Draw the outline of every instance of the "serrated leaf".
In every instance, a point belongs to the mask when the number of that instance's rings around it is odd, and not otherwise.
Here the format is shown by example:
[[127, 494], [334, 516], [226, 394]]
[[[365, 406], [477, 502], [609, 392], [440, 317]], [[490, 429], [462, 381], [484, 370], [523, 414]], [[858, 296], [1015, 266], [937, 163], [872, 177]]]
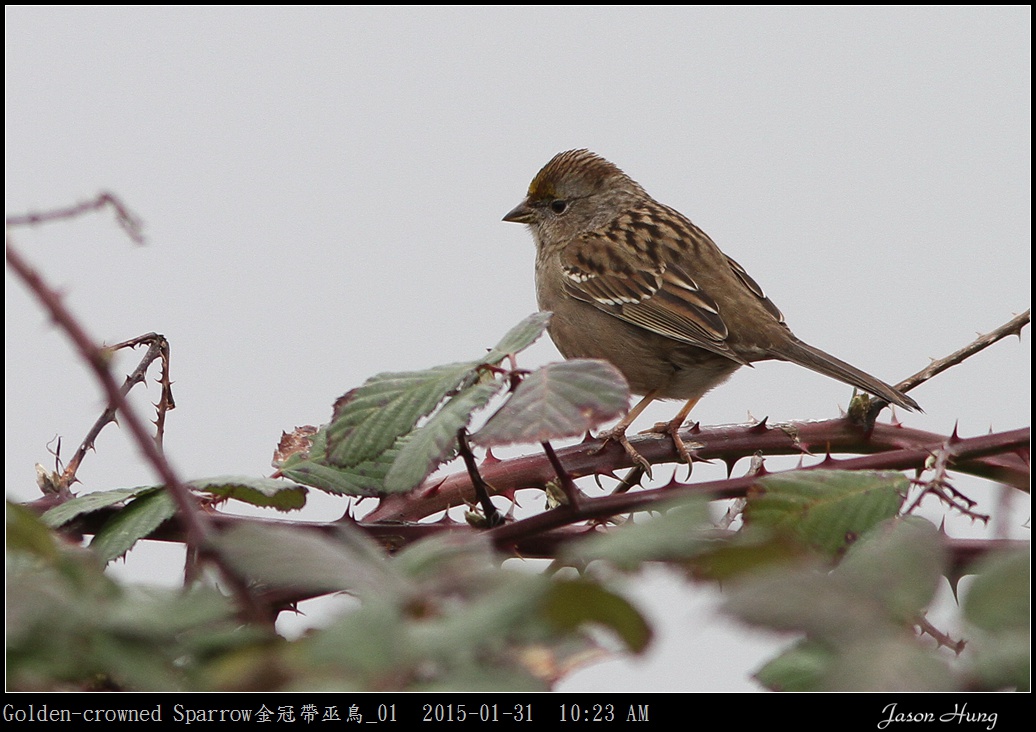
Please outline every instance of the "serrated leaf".
[[463, 586], [468, 588], [487, 587], [497, 578], [502, 576], [491, 543], [484, 533], [463, 533], [430, 536], [407, 546], [393, 556], [393, 568], [399, 573], [431, 591], [435, 588], [446, 586]]
[[306, 488], [286, 481], [270, 478], [243, 476], [220, 476], [189, 481], [188, 485], [194, 489], [234, 499], [260, 507], [273, 507], [281, 511], [286, 511], [301, 508], [306, 502]]
[[747, 622], [776, 630], [805, 632], [812, 637], [842, 646], [867, 638], [913, 636], [912, 626], [933, 595], [940, 575], [942, 552], [937, 530], [927, 521], [893, 519], [874, 529], [854, 544], [838, 566], [832, 572], [827, 561], [783, 567], [776, 566], [734, 581], [725, 604], [728, 610]]
[[390, 594], [404, 592], [409, 585], [386, 565], [385, 555], [377, 545], [359, 530], [345, 524], [339, 525], [339, 532], [333, 536], [325, 536], [291, 527], [281, 527], [244, 524], [233, 528], [213, 540], [217, 548], [236, 570], [251, 580], [267, 586], [311, 592], [351, 591], [360, 593], [371, 592]]
[[327, 426], [324, 426], [311, 436], [308, 453], [296, 452], [285, 459], [279, 470], [281, 475], [305, 485], [336, 495], [375, 496], [383, 494], [384, 477], [398, 454], [399, 445], [403, 440], [398, 441], [397, 445], [380, 454], [377, 458], [348, 468], [327, 465], [326, 452]]
[[211, 587], [196, 586], [176, 592], [163, 588], [135, 585], [125, 587], [119, 603], [115, 604], [103, 617], [102, 622], [104, 627], [124, 635], [152, 638], [171, 637], [194, 629], [211, 627], [223, 620], [232, 620], [234, 616], [234, 607], [230, 599]]
[[421, 427], [411, 433], [395, 459], [385, 478], [384, 490], [389, 493], [406, 492], [417, 486], [442, 463], [457, 453], [457, 431], [469, 422], [473, 412], [483, 407], [504, 385], [496, 381], [474, 385], [452, 397]]
[[527, 376], [504, 405], [473, 437], [474, 441], [485, 446], [542, 442], [558, 438], [579, 436], [591, 429], [624, 413], [629, 402], [629, 388], [620, 372], [610, 363], [598, 360], [578, 359], [548, 365]]
[[124, 555], [137, 541], [148, 536], [163, 523], [174, 516], [177, 509], [172, 497], [167, 491], [153, 488], [151, 494], [139, 496], [126, 507], [107, 520], [89, 545], [106, 562]]
[[758, 486], [749, 492], [744, 522], [772, 527], [798, 539], [807, 545], [830, 555], [837, 555], [864, 533], [881, 522], [897, 515], [909, 485], [907, 479], [899, 473], [883, 472], [861, 472], [812, 470], [775, 474], [760, 479]]
[[140, 486], [132, 488], [125, 488], [94, 492], [73, 498], [45, 512], [41, 518], [49, 527], [56, 528], [65, 524], [79, 516], [106, 508], [123, 502], [138, 495], [156, 490], [156, 486]]
[[390, 456], [394, 456], [396, 452], [390, 449], [375, 459], [347, 468], [339, 468], [304, 459], [289, 458], [279, 471], [285, 477], [316, 489], [335, 495], [376, 496], [384, 493], [384, 479], [392, 463]]
[[481, 363], [493, 365], [497, 364], [509, 355], [513, 355], [525, 349], [537, 340], [545, 330], [553, 313], [542, 311], [529, 316], [510, 330], [492, 350], [483, 357]]
[[572, 630], [589, 623], [603, 625], [616, 633], [631, 651], [639, 654], [646, 648], [652, 636], [651, 628], [640, 613], [624, 598], [607, 590], [595, 582], [580, 579], [571, 581], [554, 581], [546, 596], [546, 612], [549, 619], [563, 629]]
[[340, 467], [351, 467], [373, 459], [394, 445], [400, 437], [409, 433], [421, 418], [431, 413], [450, 392], [461, 387], [465, 382], [474, 378], [476, 362], [467, 362], [436, 367], [425, 371], [380, 374], [370, 379], [362, 386], [352, 391], [338, 402], [334, 419], [328, 428], [327, 442], [328, 464]]
[[301, 649], [318, 668], [327, 664], [336, 664], [348, 669], [349, 673], [366, 676], [391, 675], [414, 662], [411, 645], [406, 642], [405, 621], [401, 608], [397, 603], [387, 602], [380, 598], [372, 598], [357, 609], [338, 618], [325, 628], [315, 631], [300, 642]]
[[[481, 367], [495, 364], [530, 345], [542, 334], [550, 317], [550, 313], [534, 313], [510, 330], [497, 345], [481, 359], [435, 367], [424, 371], [389, 373], [377, 375], [339, 399], [335, 406], [333, 420], [326, 430], [326, 460], [309, 457], [314, 463], [349, 469], [379, 459], [382, 453], [397, 445], [401, 438], [408, 437], [420, 419], [429, 415], [450, 395], [462, 392], [479, 383], [490, 384], [494, 377]], [[462, 424], [463, 403], [450, 408], [412, 447], [405, 450], [403, 462], [392, 477], [390, 492], [406, 490], [420, 482], [442, 459], [447, 425], [456, 425], [454, 433]], [[323, 489], [344, 488], [336, 476], [306, 465], [306, 471]], [[467, 398], [476, 402], [489, 392], [488, 388], [471, 393]], [[299, 473], [300, 459], [287, 466]], [[469, 409], [484, 404], [487, 399], [468, 405]], [[423, 472], [420, 478], [412, 477]]]

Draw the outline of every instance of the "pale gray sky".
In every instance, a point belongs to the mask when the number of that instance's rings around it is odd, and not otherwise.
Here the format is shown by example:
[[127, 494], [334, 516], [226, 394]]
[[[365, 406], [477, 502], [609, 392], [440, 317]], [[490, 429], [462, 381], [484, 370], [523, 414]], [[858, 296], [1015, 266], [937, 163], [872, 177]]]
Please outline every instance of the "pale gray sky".
[[[265, 474], [280, 430], [327, 420], [334, 398], [376, 372], [425, 367], [475, 356], [534, 308], [531, 237], [500, 218], [521, 199], [532, 176], [556, 151], [586, 146], [614, 161], [658, 199], [685, 212], [760, 282], [800, 337], [892, 383], [1028, 308], [1030, 297], [1030, 8], [984, 8], [5, 8], [5, 207], [8, 214], [60, 206], [112, 189], [147, 223], [148, 246], [132, 247], [105, 215], [15, 234], [16, 245], [57, 286], [94, 336], [112, 343], [154, 330], [170, 338], [177, 409], [169, 415], [167, 450], [182, 475]], [[5, 290], [6, 489], [15, 500], [35, 498], [33, 462], [47, 462], [47, 444], [58, 434], [69, 456], [102, 407], [99, 389], [23, 288], [8, 275]], [[746, 677], [776, 644], [714, 618], [709, 594], [653, 572], [640, 594], [665, 631], [652, 658], [580, 671], [561, 688], [572, 690], [738, 690], [755, 688]], [[927, 414], [899, 416], [917, 428], [970, 435], [1030, 424], [1029, 334], [1006, 341], [913, 393]], [[789, 364], [743, 369], [694, 410], [703, 423], [831, 417], [849, 400], [847, 387]], [[123, 433], [108, 429], [80, 472], [83, 491], [153, 482]], [[524, 361], [532, 366], [558, 357], [544, 341]], [[655, 406], [643, 424], [671, 416], [675, 404]], [[315, 502], [332, 516], [341, 502]]]

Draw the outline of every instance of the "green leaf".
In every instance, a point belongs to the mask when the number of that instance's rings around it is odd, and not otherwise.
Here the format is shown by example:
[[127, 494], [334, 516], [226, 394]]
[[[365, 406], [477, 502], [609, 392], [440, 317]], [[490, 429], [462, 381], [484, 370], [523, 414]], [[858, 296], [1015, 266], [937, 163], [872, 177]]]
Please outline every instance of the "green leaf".
[[579, 436], [591, 429], [624, 413], [629, 402], [629, 388], [620, 372], [607, 361], [577, 359], [548, 365], [527, 376], [500, 410], [473, 436], [473, 440], [484, 446], [542, 442], [558, 438]]
[[396, 454], [396, 450], [388, 450], [377, 458], [348, 468], [339, 468], [292, 456], [286, 460], [279, 472], [287, 478], [328, 493], [336, 495], [376, 496], [384, 493], [384, 479], [392, 464], [392, 458]]
[[253, 505], [263, 507], [273, 507], [281, 511], [286, 511], [301, 508], [306, 502], [306, 487], [276, 479], [244, 476], [219, 476], [191, 481], [187, 484], [192, 488], [228, 498], [232, 498]]
[[56, 528], [65, 524], [81, 515], [97, 511], [123, 502], [140, 494], [156, 490], [156, 486], [141, 486], [132, 488], [124, 488], [94, 492], [73, 498], [49, 510], [43, 514], [42, 519], [48, 526]]
[[384, 490], [389, 493], [406, 492], [418, 485], [442, 463], [454, 456], [457, 450], [457, 434], [459, 429], [468, 423], [473, 412], [483, 407], [504, 385], [500, 382], [493, 381], [469, 387], [450, 399], [424, 425], [413, 432], [400, 450], [385, 478]]
[[744, 522], [769, 526], [796, 538], [804, 543], [829, 555], [836, 555], [844, 551], [856, 538], [881, 522], [898, 514], [909, 485], [907, 479], [899, 473], [883, 472], [858, 472], [813, 470], [790, 472], [766, 476], [749, 492]]
[[232, 604], [213, 588], [196, 588], [189, 591], [121, 586], [103, 573], [103, 566], [94, 553], [64, 543], [60, 545], [61, 558], [46, 563], [18, 551], [8, 557], [8, 591], [7, 680], [9, 688], [20, 690], [122, 688], [129, 690], [179, 690], [187, 687], [201, 665], [210, 661], [215, 637], [222, 637], [219, 648], [236, 647], [265, 640], [256, 629], [241, 629]]
[[773, 691], [799, 692], [816, 691], [821, 688], [824, 679], [836, 655], [828, 645], [804, 639], [768, 662], [753, 676], [767, 688]]
[[6, 546], [9, 551], [22, 551], [49, 560], [57, 559], [59, 548], [54, 536], [48, 528], [39, 517], [25, 506], [6, 501]]
[[635, 523], [630, 522], [618, 528], [589, 536], [567, 547], [563, 555], [564, 561], [580, 564], [603, 559], [625, 570], [637, 569], [642, 563], [649, 561], [670, 561], [686, 559], [715, 545], [713, 528], [708, 515], [708, 500], [700, 497], [692, 497], [653, 507], [662, 514]]
[[902, 623], [911, 624], [932, 600], [946, 564], [945, 549], [938, 529], [930, 521], [911, 516], [887, 521], [869, 532], [851, 548], [833, 574], [849, 586], [868, 589], [868, 594], [880, 602], [892, 618]]
[[691, 557], [686, 563], [696, 578], [724, 581], [752, 572], [766, 571], [768, 567], [781, 567], [806, 556], [810, 551], [797, 541], [791, 540], [764, 526], [747, 525], [727, 539], [714, 541], [711, 546]]
[[334, 536], [326, 536], [292, 527], [281, 527], [243, 524], [216, 537], [213, 542], [235, 569], [251, 580], [266, 586], [308, 592], [351, 591], [361, 593], [403, 593], [409, 585], [387, 565], [383, 551], [360, 530], [342, 523]]
[[381, 374], [370, 379], [362, 386], [346, 394], [336, 405], [334, 419], [327, 429], [328, 464], [341, 467], [352, 467], [373, 459], [394, 445], [397, 439], [411, 431], [419, 419], [431, 413], [449, 393], [474, 380], [476, 362], [467, 362], [436, 367], [425, 371]]
[[481, 359], [480, 363], [492, 365], [496, 365], [508, 356], [513, 355], [525, 349], [539, 338], [546, 328], [552, 314], [544, 310], [530, 315], [508, 332], [494, 348]]
[[[856, 589], [834, 580], [827, 574], [824, 566], [793, 565], [784, 567], [774, 567], [759, 573], [739, 578], [726, 586], [725, 610], [745, 622], [758, 627], [784, 632], [803, 632], [812, 638], [832, 643], [847, 642], [860, 633], [873, 635], [896, 632], [879, 604], [859, 595]], [[869, 588], [860, 588], [861, 593]]]
[[979, 632], [970, 640], [967, 647], [972, 672], [976, 678], [981, 680], [981, 687], [973, 690], [998, 691], [1014, 689], [1020, 691], [1029, 691], [1031, 687], [1031, 636], [1028, 628], [1022, 629], [1013, 628], [994, 632]]
[[1027, 550], [992, 554], [979, 562], [971, 569], [976, 575], [964, 599], [963, 606], [964, 616], [975, 626], [991, 632], [1002, 632], [1014, 629], [1027, 629], [1030, 623], [1030, 560]]
[[561, 629], [573, 630], [588, 623], [599, 624], [615, 632], [631, 651], [639, 653], [645, 650], [652, 637], [651, 628], [641, 614], [624, 598], [607, 590], [595, 582], [581, 579], [569, 581], [561, 580], [553, 582], [545, 598], [547, 617]]
[[336, 495], [376, 496], [383, 494], [385, 477], [406, 438], [401, 438], [396, 445], [380, 454], [377, 458], [346, 468], [328, 465], [326, 455], [327, 428], [323, 427], [312, 436], [308, 453], [301, 452], [293, 454], [284, 461], [279, 470], [281, 475], [305, 485]]
[[1031, 572], [1029, 551], [994, 552], [968, 568], [975, 576], [963, 600], [963, 615], [977, 629], [968, 645], [974, 675], [981, 679], [985, 690], [1015, 689], [1027, 692], [1031, 687], [1031, 653], [1030, 606]]
[[485, 533], [452, 532], [441, 535], [431, 536], [407, 546], [394, 555], [392, 562], [395, 570], [431, 592], [437, 588], [462, 585], [466, 587], [488, 587], [500, 574], [498, 560]]
[[443, 614], [412, 625], [410, 642], [414, 651], [424, 657], [440, 662], [447, 662], [460, 656], [476, 654], [481, 650], [496, 647], [532, 634], [538, 641], [546, 638], [546, 625], [536, 612], [550, 583], [543, 575], [529, 575], [517, 572], [501, 571], [487, 584], [473, 586], [466, 582], [458, 582], [457, 591], [468, 596], [463, 604], [456, 604]]
[[809, 637], [842, 647], [866, 637], [889, 638], [913, 637], [913, 624], [931, 599], [939, 581], [943, 552], [937, 530], [931, 523], [920, 519], [894, 519], [872, 530], [853, 546], [839, 565], [831, 572], [828, 562], [803, 563], [786, 567], [775, 566], [758, 573], [739, 578], [730, 584], [725, 607], [732, 613], [748, 623], [776, 630], [805, 632]]
[[177, 509], [171, 495], [163, 489], [153, 488], [150, 493], [138, 497], [126, 507], [107, 520], [89, 545], [106, 562], [124, 555], [139, 540], [147, 537], [163, 523], [175, 515]]
[[[516, 663], [501, 667], [473, 661], [452, 667], [429, 683], [415, 685], [411, 690], [417, 692], [459, 692], [467, 694], [478, 692], [498, 692], [504, 690], [508, 692], [546, 692], [552, 689], [544, 680], [532, 674], [526, 667]], [[564, 657], [560, 658], [558, 653], [554, 652], [548, 665], [559, 668], [564, 668]], [[471, 711], [467, 711], [467, 721], [478, 717]], [[541, 657], [546, 653], [541, 649], [536, 649]]]
[[347, 669], [349, 674], [361, 676], [357, 681], [369, 679], [376, 683], [379, 676], [386, 677], [401, 673], [416, 660], [405, 634], [405, 620], [399, 604], [372, 597], [360, 607], [337, 618], [325, 628], [314, 632], [300, 643], [301, 648], [307, 655], [308, 664], [319, 668], [324, 664], [335, 664]]
[[867, 638], [843, 647], [833, 660], [819, 690], [827, 691], [882, 692], [944, 692], [961, 690], [945, 658], [917, 638], [912, 632], [901, 636], [888, 636], [877, 638]]
[[[473, 410], [485, 405], [501, 386], [483, 366], [494, 365], [531, 344], [542, 334], [550, 317], [550, 313], [535, 313], [510, 330], [500, 342], [481, 359], [436, 367], [423, 371], [378, 374], [337, 401], [332, 422], [326, 430], [326, 455], [322, 458], [316, 456], [289, 458], [281, 468], [282, 474], [330, 492], [369, 494], [406, 491], [418, 484], [451, 454], [457, 430], [467, 423]], [[386, 484], [376, 485], [384, 463], [383, 454], [394, 447], [400, 450]], [[418, 422], [450, 398], [424, 427], [411, 434]], [[347, 470], [362, 468], [344, 476], [322, 469], [321, 465]]]
[[106, 612], [102, 621], [105, 628], [122, 635], [142, 638], [171, 637], [197, 629], [212, 627], [215, 623], [234, 618], [234, 606], [230, 599], [214, 588], [197, 586], [176, 591], [153, 587], [133, 585], [125, 587], [119, 603]]

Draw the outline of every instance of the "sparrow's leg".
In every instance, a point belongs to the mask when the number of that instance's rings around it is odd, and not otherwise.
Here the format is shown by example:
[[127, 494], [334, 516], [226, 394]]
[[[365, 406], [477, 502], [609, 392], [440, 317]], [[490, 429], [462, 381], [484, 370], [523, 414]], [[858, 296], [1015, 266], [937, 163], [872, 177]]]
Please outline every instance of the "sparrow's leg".
[[678, 431], [683, 425], [689, 413], [698, 402], [701, 397], [696, 397], [687, 401], [674, 418], [668, 422], [658, 423], [652, 428], [644, 432], [666, 434], [671, 438], [678, 453], [685, 462], [690, 466], [691, 458], [687, 446], [679, 436]]
[[598, 450], [603, 449], [607, 442], [613, 440], [622, 446], [632, 459], [636, 465], [640, 466], [650, 478], [651, 470], [650, 463], [632, 447], [625, 435], [627, 429], [633, 422], [655, 398], [657, 390], [653, 390], [644, 396], [615, 427], [598, 434], [598, 438], [603, 441]]

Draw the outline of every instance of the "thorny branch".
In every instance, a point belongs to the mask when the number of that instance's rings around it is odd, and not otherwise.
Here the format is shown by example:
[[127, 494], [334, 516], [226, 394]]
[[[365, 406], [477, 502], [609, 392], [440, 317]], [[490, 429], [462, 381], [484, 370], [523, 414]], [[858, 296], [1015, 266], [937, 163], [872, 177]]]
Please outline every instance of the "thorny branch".
[[[842, 469], [924, 469], [931, 456], [946, 445], [947, 436], [890, 424], [878, 423], [870, 433], [865, 433], [845, 418], [819, 422], [703, 427], [694, 426], [685, 430], [684, 439], [702, 444], [694, 453], [699, 460], [724, 460], [730, 473], [740, 459], [760, 453], [767, 455], [802, 455], [834, 453], [865, 453], [863, 457], [837, 461], [829, 458], [820, 466]], [[1028, 428], [965, 439], [954, 446], [954, 469], [1027, 490], [1029, 483], [1029, 462], [1015, 451], [1028, 453], [1029, 435]], [[455, 474], [426, 485], [406, 495], [385, 496], [365, 521], [412, 521], [469, 501], [473, 490], [466, 474]], [[531, 455], [482, 465], [481, 476], [496, 492], [508, 494], [523, 488], [541, 488], [555, 478], [554, 469], [542, 455]], [[572, 479], [595, 474], [607, 475], [632, 465], [629, 456], [621, 447], [610, 445], [595, 453], [598, 442], [593, 440], [556, 451]], [[641, 435], [630, 439], [638, 451], [652, 463], [674, 462], [678, 459], [671, 440], [652, 435]], [[719, 488], [728, 485], [733, 496], [739, 495], [738, 478], [693, 485]]]
[[[242, 612], [254, 620], [263, 620], [267, 615], [258, 605], [244, 582], [209, 545], [211, 530], [208, 520], [197, 508], [193, 496], [171, 467], [159, 445], [149, 434], [143, 422], [129, 404], [124, 393], [117, 384], [109, 368], [110, 350], [97, 346], [66, 307], [57, 292], [46, 284], [38, 273], [20, 254], [7, 236], [5, 240], [5, 256], [7, 264], [26, 284], [58, 326], [64, 330], [95, 375], [107, 395], [110, 404], [115, 406], [146, 460], [155, 469], [177, 506], [179, 518], [183, 526], [189, 555], [206, 556], [212, 560], [240, 601]], [[35, 214], [7, 219], [8, 226], [67, 218], [106, 205], [113, 205], [118, 215], [120, 223], [134, 241], [141, 242], [139, 222], [112, 196], [104, 194], [95, 202], [48, 214]]]
[[[150, 333], [130, 340], [107, 347], [108, 354], [118, 350], [147, 343], [149, 347], [139, 364], [126, 378], [120, 390], [124, 398], [134, 386], [145, 381], [146, 374], [152, 363], [157, 359], [161, 358], [162, 368], [159, 381], [162, 387], [161, 397], [157, 405], [156, 432], [154, 440], [161, 450], [166, 412], [175, 407], [172, 395], [169, 377], [169, 345], [164, 336], [154, 333]], [[93, 448], [97, 437], [106, 425], [116, 421], [117, 405], [111, 402], [96, 421], [84, 438], [76, 452], [60, 476], [59, 485], [67, 489], [74, 483], [76, 474], [81, 463], [89, 449]]]
[[[506, 546], [517, 538], [581, 521], [605, 518], [614, 515], [649, 509], [659, 503], [684, 496], [701, 495], [714, 499], [743, 497], [758, 480], [760, 476], [754, 473], [743, 477], [689, 484], [681, 484], [674, 480], [660, 488], [582, 500], [577, 512], [549, 512], [536, 515], [490, 531], [489, 535], [498, 546]], [[923, 467], [932, 451], [925, 448], [912, 448], [856, 458], [836, 460], [829, 456], [818, 464], [796, 470], [832, 469], [845, 470], [865, 470], [890, 468], [898, 470]], [[949, 448], [956, 459], [962, 461], [987, 454], [993, 442], [999, 443], [998, 449], [1010, 450], [1027, 448], [1029, 440], [1028, 428], [999, 434], [963, 439]]]
[[6, 244], [6, 262], [28, 286], [54, 320], [68, 335], [105, 390], [110, 403], [115, 405], [145, 458], [154, 467], [174, 498], [183, 517], [189, 543], [196, 547], [204, 545], [209, 531], [203, 517], [195, 510], [189, 491], [179, 479], [154, 440], [148, 433], [143, 422], [127, 402], [125, 394], [116, 383], [109, 369], [109, 351], [95, 344], [64, 305], [60, 297], [21, 256], [8, 240]]
[[935, 360], [925, 368], [899, 383], [896, 388], [902, 391], [908, 391], [957, 364], [1006, 337], [1013, 335], [1019, 336], [1023, 327], [1030, 323], [1030, 310], [1026, 310], [1003, 325], [977, 338], [969, 345], [943, 358]]
[[506, 522], [504, 518], [492, 503], [489, 494], [491, 489], [481, 477], [467, 438], [467, 430], [464, 426], [458, 430], [457, 438], [458, 444], [458, 451], [464, 462], [477, 499], [482, 508], [485, 522], [489, 526], [498, 526]]
[[922, 617], [915, 623], [922, 633], [928, 635], [934, 639], [939, 646], [948, 648], [957, 655], [963, 651], [966, 645], [966, 641], [962, 639], [955, 639], [938, 629], [926, 618]]
[[960, 439], [955, 432], [947, 441], [945, 445], [935, 452], [930, 460], [929, 465], [933, 475], [927, 480], [915, 480], [914, 483], [922, 487], [921, 491], [904, 513], [911, 513], [918, 507], [925, 496], [931, 494], [943, 501], [946, 505], [973, 519], [988, 523], [990, 516], [977, 513], [972, 510], [977, 503], [965, 496], [953, 487], [949, 477], [949, 469], [952, 464], [954, 455], [953, 447]]
[[[1007, 336], [1016, 335], [1020, 337], [1021, 329], [1031, 321], [1030, 310], [1026, 310], [1003, 325], [977, 338], [967, 346], [943, 358], [932, 361], [928, 366], [898, 383], [895, 388], [904, 393], [908, 392], [926, 381], [969, 358]], [[873, 398], [868, 411], [868, 418], [872, 421], [881, 410], [888, 405], [887, 401]]]

